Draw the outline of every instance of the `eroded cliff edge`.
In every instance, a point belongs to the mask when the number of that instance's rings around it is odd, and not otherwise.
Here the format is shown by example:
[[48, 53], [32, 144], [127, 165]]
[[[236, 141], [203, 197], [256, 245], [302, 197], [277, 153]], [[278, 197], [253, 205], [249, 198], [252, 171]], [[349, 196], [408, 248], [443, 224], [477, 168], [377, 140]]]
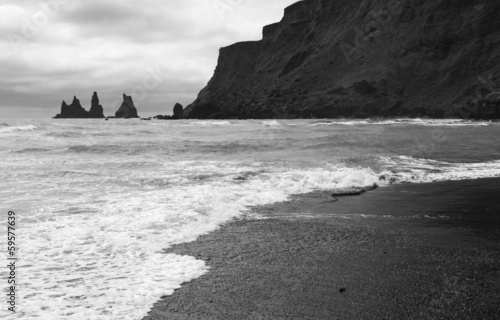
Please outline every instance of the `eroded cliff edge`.
[[221, 49], [216, 70], [213, 77], [197, 98], [184, 112], [192, 118], [270, 118], [317, 117], [321, 118], [350, 117], [447, 117], [493, 119], [500, 117], [500, 2], [480, 0], [304, 0], [287, 7], [282, 21], [263, 28], [263, 40], [237, 43]]

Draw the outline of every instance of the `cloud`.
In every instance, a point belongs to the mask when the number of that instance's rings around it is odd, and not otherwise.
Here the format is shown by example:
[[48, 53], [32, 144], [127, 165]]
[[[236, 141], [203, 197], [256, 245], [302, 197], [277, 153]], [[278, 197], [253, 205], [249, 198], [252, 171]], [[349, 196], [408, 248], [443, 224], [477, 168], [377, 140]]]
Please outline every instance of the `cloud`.
[[7, 4], [9, 5], [0, 5], [0, 15], [2, 18], [0, 21], [0, 30], [8, 30], [15, 27], [21, 19], [28, 14], [24, 8], [17, 5]]
[[[139, 93], [138, 87], [148, 87], [146, 97], [139, 102], [141, 115], [168, 114], [176, 101], [186, 105], [192, 102], [211, 77], [216, 65], [219, 48], [240, 41], [260, 39], [263, 25], [281, 20], [284, 7], [296, 1], [292, 0], [267, 1], [263, 0], [153, 0], [132, 1], [111, 0], [4, 0], [0, 6], [0, 96], [0, 109], [8, 109], [10, 117], [52, 116], [58, 113], [62, 99], [70, 100], [76, 94], [84, 105], [89, 104], [92, 91], [98, 91], [107, 114], [112, 114], [114, 100], [120, 99], [122, 93]], [[156, 76], [155, 86], [151, 78], [151, 70], [161, 70], [161, 74]]]

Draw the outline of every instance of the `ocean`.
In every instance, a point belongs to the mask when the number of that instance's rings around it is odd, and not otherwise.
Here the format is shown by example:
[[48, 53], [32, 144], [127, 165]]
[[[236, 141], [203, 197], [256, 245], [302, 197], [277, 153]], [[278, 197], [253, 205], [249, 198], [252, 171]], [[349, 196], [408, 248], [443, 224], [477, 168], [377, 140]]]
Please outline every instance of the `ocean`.
[[[19, 259], [17, 273], [17, 311], [15, 315], [0, 307], [1, 319], [141, 319], [163, 295], [170, 295], [184, 283], [197, 278], [210, 271], [205, 263], [192, 257], [161, 253], [170, 245], [193, 241], [235, 218], [259, 218], [250, 208], [287, 200], [292, 195], [321, 190], [380, 187], [389, 189], [392, 184], [415, 183], [500, 177], [500, 123], [457, 120], [403, 119], [393, 120], [275, 120], [231, 121], [49, 120], [0, 119], [0, 213], [0, 224], [6, 239], [8, 210], [17, 213], [16, 244]], [[3, 265], [7, 260], [7, 245], [1, 245], [0, 258]], [[8, 269], [0, 268], [0, 279], [7, 279]], [[8, 293], [6, 282], [2, 287]]]

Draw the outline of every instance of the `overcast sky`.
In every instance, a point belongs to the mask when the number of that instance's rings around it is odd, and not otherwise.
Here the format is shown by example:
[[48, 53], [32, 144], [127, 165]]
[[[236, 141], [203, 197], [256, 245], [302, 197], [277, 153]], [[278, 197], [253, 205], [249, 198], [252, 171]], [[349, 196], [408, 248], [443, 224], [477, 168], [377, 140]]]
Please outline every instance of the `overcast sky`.
[[279, 21], [282, 17], [284, 8], [298, 0], [143, 0], [139, 1], [123, 0], [0, 0], [0, 117], [51, 117], [59, 113], [62, 100], [71, 103], [73, 96], [77, 96], [84, 107], [89, 108], [93, 91], [97, 91], [106, 115], [113, 115], [121, 103], [122, 93], [133, 94], [140, 116], [150, 116], [160, 114], [170, 114], [175, 103], [179, 102], [185, 106], [195, 100], [198, 93], [210, 79], [216, 66], [219, 48], [239, 41], [260, 40], [263, 25]]

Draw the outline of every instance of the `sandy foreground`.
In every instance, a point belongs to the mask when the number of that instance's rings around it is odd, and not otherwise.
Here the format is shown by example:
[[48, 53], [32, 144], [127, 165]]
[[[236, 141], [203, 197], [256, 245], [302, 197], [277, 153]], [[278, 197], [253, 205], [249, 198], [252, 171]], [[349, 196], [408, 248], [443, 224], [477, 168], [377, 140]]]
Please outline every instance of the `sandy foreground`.
[[360, 196], [340, 197], [334, 202], [327, 191], [295, 196], [287, 202], [256, 208], [244, 218], [232, 222], [192, 243], [178, 245], [166, 251], [204, 259], [211, 270], [205, 275], [185, 285], [171, 296], [163, 297], [143, 320], [178, 319], [494, 319], [500, 318], [500, 179], [481, 180], [412, 185], [400, 185], [389, 188], [380, 188]]

